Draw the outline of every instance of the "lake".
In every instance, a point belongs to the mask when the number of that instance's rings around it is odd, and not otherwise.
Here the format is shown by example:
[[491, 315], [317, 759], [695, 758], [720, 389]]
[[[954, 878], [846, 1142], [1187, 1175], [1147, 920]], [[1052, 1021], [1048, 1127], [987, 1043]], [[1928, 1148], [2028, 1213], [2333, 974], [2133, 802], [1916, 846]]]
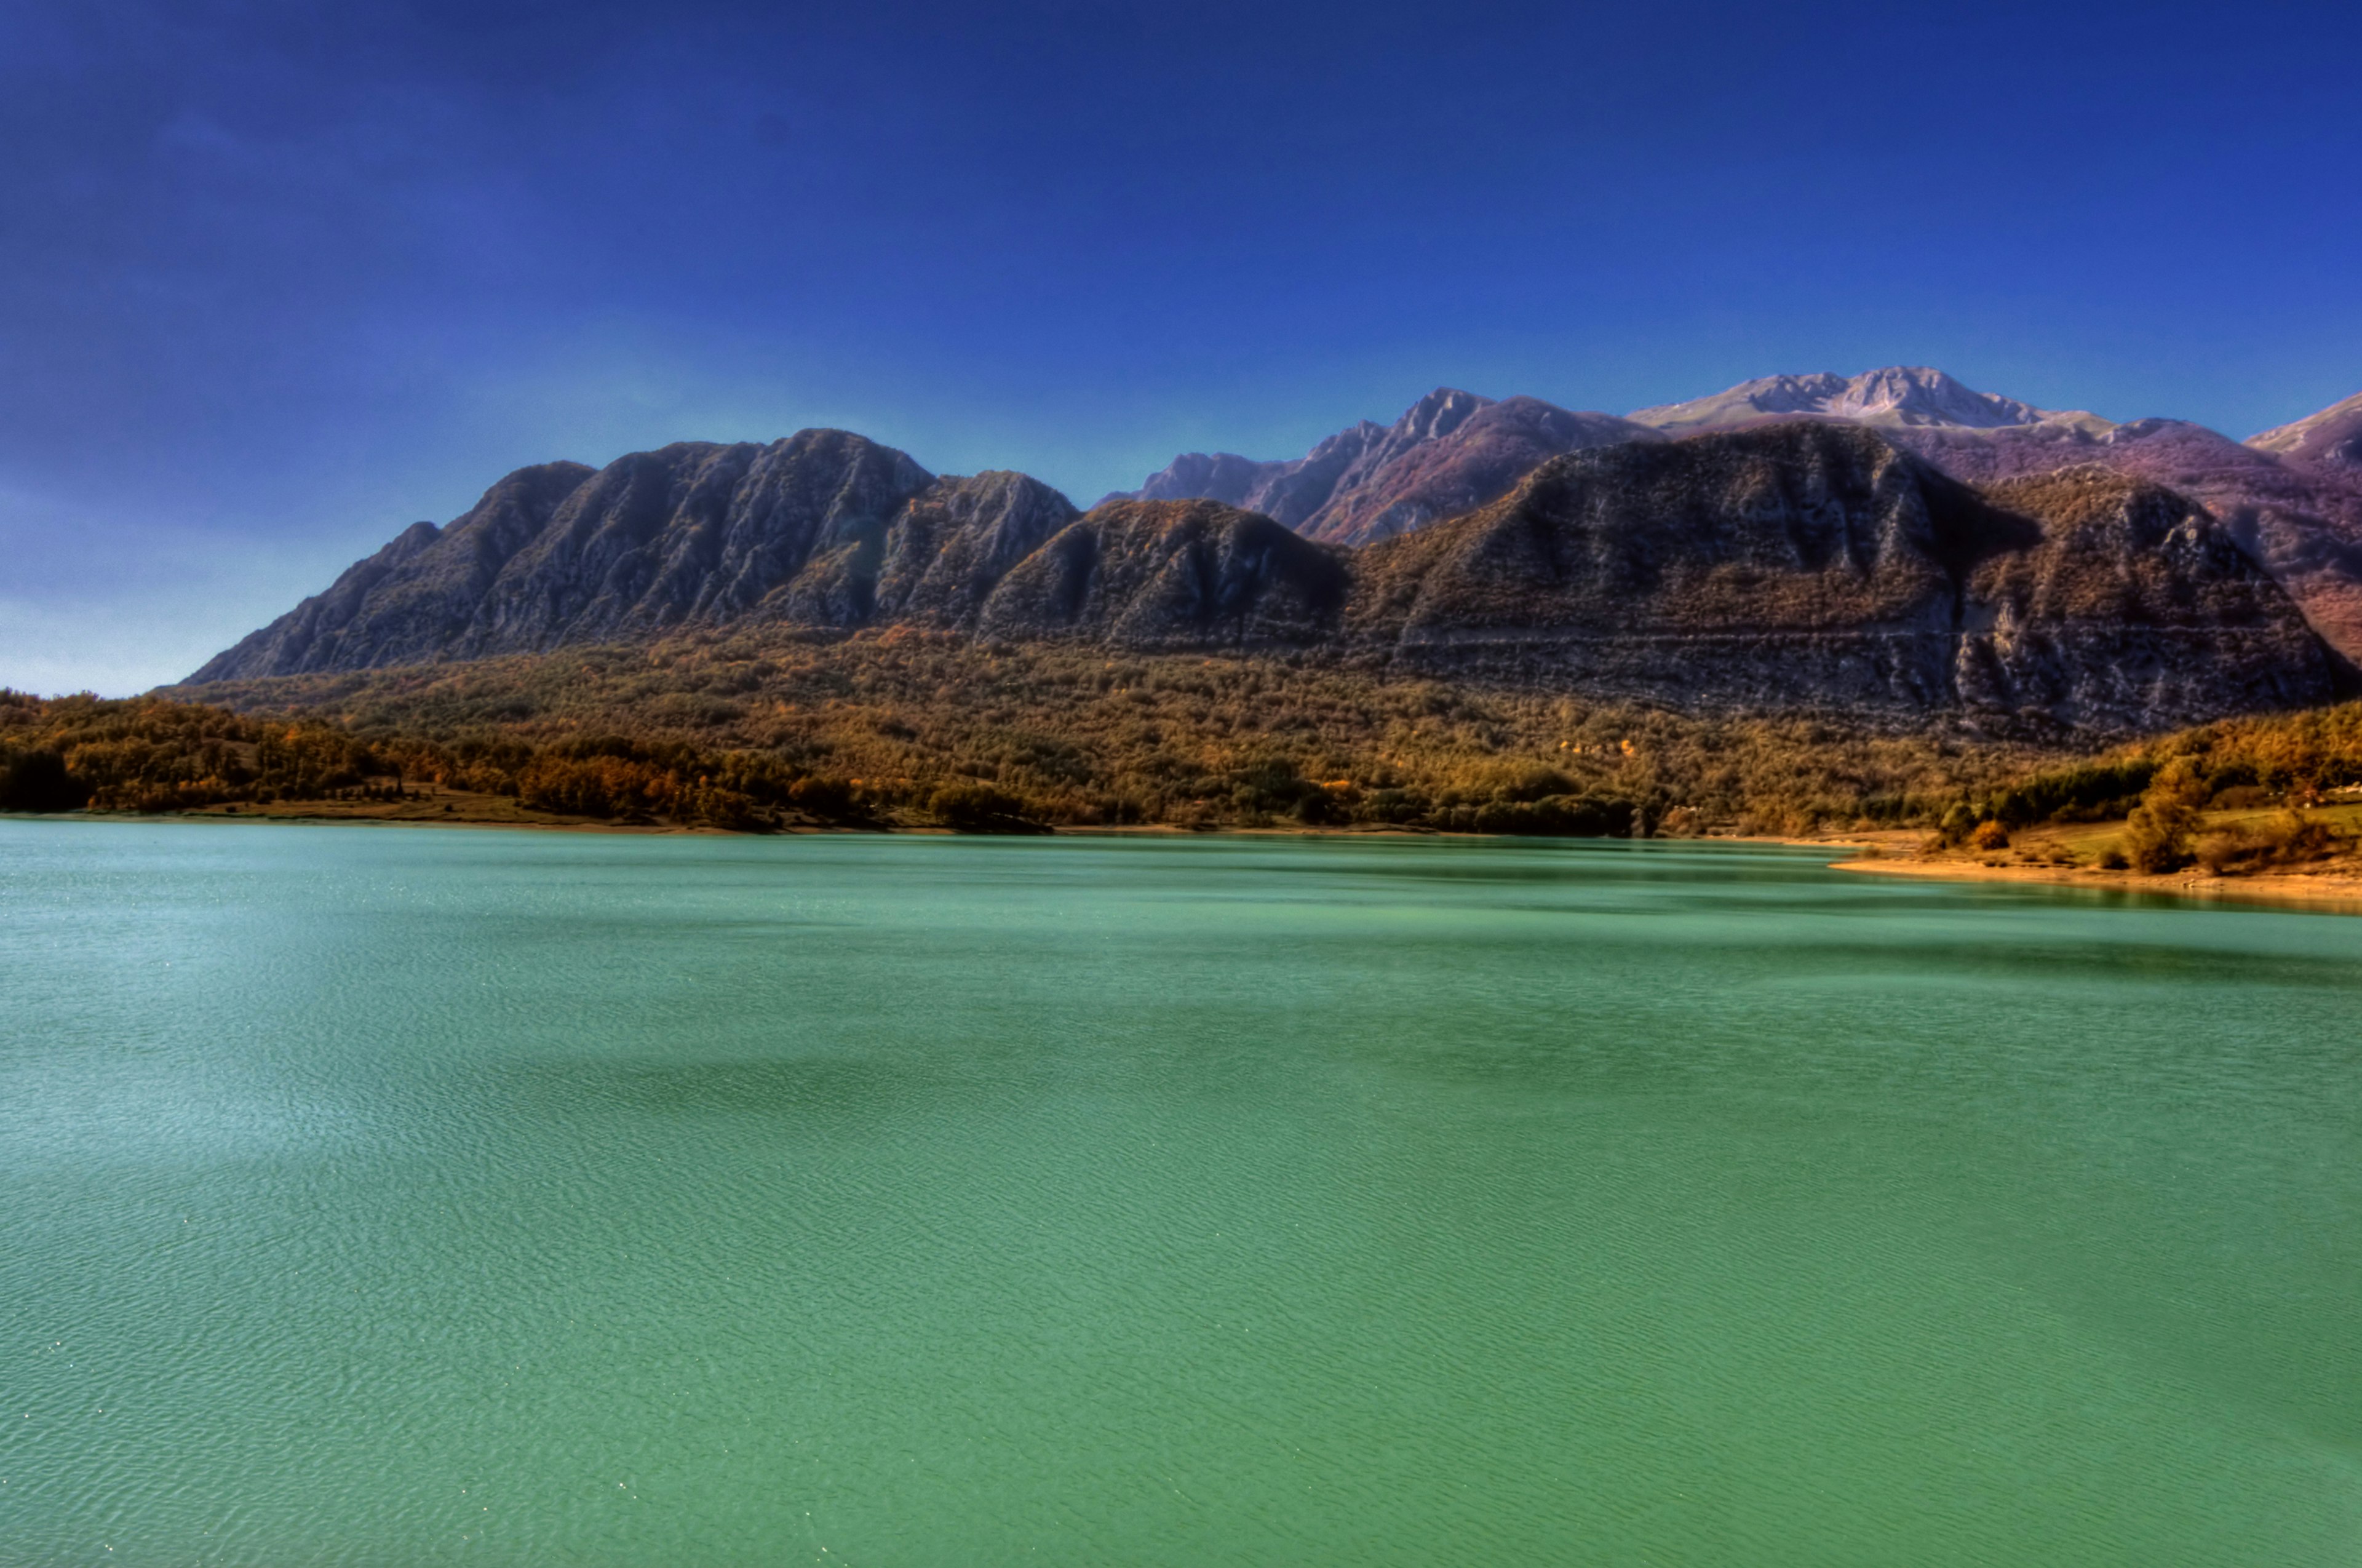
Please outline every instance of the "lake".
[[200, 823], [0, 820], [0, 1553], [5, 1563], [834, 1563], [2352, 1564], [2362, 1552], [2362, 920], [2048, 889], [1868, 878], [1767, 846], [1466, 840], [632, 836]]

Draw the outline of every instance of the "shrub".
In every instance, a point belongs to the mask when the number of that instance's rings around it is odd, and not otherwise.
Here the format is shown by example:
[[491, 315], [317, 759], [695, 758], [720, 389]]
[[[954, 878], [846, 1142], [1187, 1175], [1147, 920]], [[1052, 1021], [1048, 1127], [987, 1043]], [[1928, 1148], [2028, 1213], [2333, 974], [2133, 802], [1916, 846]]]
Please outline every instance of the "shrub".
[[939, 788], [931, 798], [928, 807], [939, 822], [959, 834], [1038, 834], [1050, 832], [1046, 825], [1028, 819], [1024, 801], [991, 786], [975, 783], [958, 783]]
[[1609, 797], [1554, 795], [1532, 801], [1491, 801], [1474, 810], [1469, 823], [1470, 830], [1482, 834], [1578, 837], [1629, 836], [1633, 833], [1638, 812], [1631, 801]]
[[786, 799], [795, 807], [825, 820], [843, 820], [855, 814], [853, 792], [848, 783], [843, 779], [811, 777], [794, 780], [785, 790]]
[[1294, 814], [1298, 821], [1308, 826], [1326, 825], [1338, 820], [1344, 815], [1344, 809], [1325, 790], [1313, 790], [1301, 797], [1294, 809]]
[[2010, 846], [2010, 836], [1999, 820], [1988, 820], [1977, 825], [1969, 837], [1970, 845], [1981, 852], [2000, 851]]

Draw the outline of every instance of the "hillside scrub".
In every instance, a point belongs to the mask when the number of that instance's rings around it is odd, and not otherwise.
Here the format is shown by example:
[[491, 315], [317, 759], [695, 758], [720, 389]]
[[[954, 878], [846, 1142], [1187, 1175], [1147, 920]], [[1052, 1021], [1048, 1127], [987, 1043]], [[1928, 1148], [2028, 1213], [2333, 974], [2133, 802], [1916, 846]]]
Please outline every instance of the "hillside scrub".
[[2125, 819], [2145, 809], [2152, 832], [2187, 826], [2184, 810], [2250, 807], [2273, 802], [2308, 806], [2362, 783], [2362, 701], [2333, 706], [2224, 721], [2121, 746], [2102, 756], [2028, 772], [1988, 791], [1968, 793], [1958, 803], [1961, 831], [1949, 834], [1957, 843], [1977, 821], [1994, 820], [2011, 829], [2046, 823], [2066, 823]]
[[[2362, 703], [2217, 723], [2090, 756], [1948, 733], [1878, 734], [1810, 717], [1702, 718], [1508, 688], [1377, 676], [1270, 657], [1108, 657], [1096, 651], [891, 635], [821, 643], [779, 634], [218, 686], [211, 702], [0, 695], [0, 745], [10, 810], [175, 811], [226, 801], [348, 800], [436, 788], [503, 795], [542, 811], [607, 820], [752, 829], [795, 826], [1114, 826], [1367, 828], [1575, 835], [1738, 833], [1792, 835], [1875, 828], [1935, 828], [1941, 842], [1963, 845], [1986, 821], [2008, 834], [2033, 824], [2119, 820], [2149, 803], [2159, 773], [2179, 761], [2175, 798], [2193, 805], [2305, 803], [2362, 780]], [[2147, 820], [2163, 829], [2153, 859], [2198, 854], [2191, 829], [2158, 799]], [[2224, 864], [2252, 864], [2262, 851], [2224, 849]]]
[[357, 734], [334, 721], [262, 718], [154, 697], [111, 701], [84, 696], [43, 700], [0, 690], [0, 809], [157, 813], [225, 804], [411, 799], [423, 790], [446, 789], [510, 796], [536, 810], [590, 818], [759, 830], [803, 823], [865, 825], [870, 821], [861, 792], [839, 780], [818, 780], [775, 758], [613, 736], [582, 737], [536, 744], [494, 734], [436, 740], [395, 734]]
[[[1959, 846], [1988, 821], [2008, 833], [2045, 822], [2119, 820], [2146, 803], [2159, 772], [2180, 759], [2191, 803], [2303, 803], [2362, 779], [2362, 703], [2221, 723], [2088, 756], [1938, 732], [1887, 735], [1815, 718], [1700, 718], [1502, 687], [1372, 676], [1268, 657], [1107, 657], [1095, 649], [981, 646], [948, 637], [859, 637], [833, 642], [738, 635], [509, 659], [210, 687], [211, 702], [0, 696], [0, 744], [13, 810], [181, 810], [232, 801], [322, 801], [433, 788], [480, 791], [590, 819], [763, 830], [770, 826], [1294, 826], [1505, 834], [1806, 834], [1917, 825]], [[2188, 823], [2168, 820], [2158, 855], [2197, 854]]]
[[1942, 731], [1892, 734], [1816, 718], [1702, 718], [1508, 686], [1383, 675], [1290, 656], [1120, 656], [1067, 644], [995, 645], [904, 631], [825, 640], [776, 631], [687, 636], [655, 647], [611, 647], [389, 670], [217, 684], [187, 694], [277, 722], [333, 725], [385, 751], [405, 745], [547, 747], [602, 734], [767, 761], [789, 774], [842, 784], [880, 824], [935, 824], [932, 801], [946, 786], [988, 786], [1021, 803], [1017, 818], [1057, 826], [1348, 827], [1563, 834], [1732, 832], [1781, 834], [1932, 823], [1947, 804], [2072, 755]]
[[[2224, 721], [2121, 746], [2103, 756], [2029, 771], [1989, 790], [1966, 792], [1944, 810], [1928, 850], [1999, 848], [2020, 830], [2123, 820], [2124, 832], [2097, 853], [2099, 868], [2162, 876], [2195, 863], [2212, 875], [2232, 876], [2319, 864], [2351, 853], [2356, 841], [2328, 820], [2305, 815], [2305, 809], [2362, 795], [2362, 702]], [[2237, 815], [2276, 806], [2281, 809], [2267, 821]]]

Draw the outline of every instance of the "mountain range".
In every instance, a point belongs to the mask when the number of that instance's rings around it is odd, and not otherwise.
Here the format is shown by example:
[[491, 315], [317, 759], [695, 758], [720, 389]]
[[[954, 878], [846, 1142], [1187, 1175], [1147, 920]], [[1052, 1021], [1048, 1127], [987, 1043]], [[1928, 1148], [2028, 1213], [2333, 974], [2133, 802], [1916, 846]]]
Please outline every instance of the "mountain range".
[[[2086, 412], [2058, 412], [1971, 389], [1939, 370], [1894, 366], [1848, 378], [1828, 374], [1759, 378], [1705, 398], [1616, 415], [1572, 413], [1531, 398], [1490, 401], [1447, 389], [1428, 395], [1389, 430], [1363, 422], [1292, 463], [1258, 463], [1229, 454], [1185, 454], [1129, 495], [1140, 498], [1205, 496], [1264, 511], [1312, 536], [1350, 544], [1368, 542], [1492, 501], [1546, 458], [1569, 450], [1803, 420], [1869, 425], [1960, 480], [1981, 484], [2088, 463], [2176, 489], [2208, 508], [2297, 601], [2316, 630], [2347, 659], [2362, 664], [2362, 394], [2244, 443], [2188, 422], [2152, 418], [2118, 425]], [[1316, 460], [1349, 440], [1389, 454], [1383, 468], [1363, 467], [1346, 504], [1319, 504], [1294, 514], [1260, 504], [1297, 473], [1324, 473]], [[1514, 445], [1497, 432], [1506, 427], [1523, 437]], [[1222, 482], [1253, 474], [1255, 483]]]
[[1229, 454], [1185, 454], [1134, 491], [1109, 496], [1108, 500], [1212, 499], [1260, 513], [1313, 539], [1354, 545], [1407, 532], [1492, 501], [1548, 458], [1572, 451], [1665, 438], [1642, 424], [1604, 414], [1570, 412], [1530, 396], [1496, 402], [1453, 389], [1440, 389], [1422, 399], [1389, 427], [1364, 421], [1319, 443], [1302, 459], [1260, 462]]
[[904, 454], [844, 431], [807, 431], [768, 445], [683, 443], [591, 468], [552, 462], [511, 473], [450, 525], [416, 524], [318, 595], [208, 662], [191, 685], [406, 666], [654, 639], [689, 629], [764, 624], [830, 635], [907, 624], [997, 642], [1049, 637], [1131, 649], [1273, 649], [1385, 670], [1576, 690], [1694, 709], [1829, 711], [1900, 723], [1943, 714], [2106, 731], [2136, 730], [2325, 700], [2362, 657], [2362, 467], [2352, 461], [2362, 398], [2243, 444], [2179, 421], [2119, 424], [1975, 392], [1939, 371], [1902, 367], [1855, 377], [1774, 377], [1625, 417], [1439, 388], [1389, 426], [1356, 424], [1292, 461], [1194, 453], [1087, 512], [1021, 473], [934, 477]]

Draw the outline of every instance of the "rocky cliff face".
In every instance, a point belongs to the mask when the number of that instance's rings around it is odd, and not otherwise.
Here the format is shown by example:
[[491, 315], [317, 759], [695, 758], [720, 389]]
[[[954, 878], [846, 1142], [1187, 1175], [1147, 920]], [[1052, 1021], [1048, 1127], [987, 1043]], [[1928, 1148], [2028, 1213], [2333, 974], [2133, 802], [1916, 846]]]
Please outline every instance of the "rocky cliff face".
[[1956, 684], [1965, 707], [2023, 715], [2044, 713], [2069, 723], [2101, 728], [2140, 728], [2217, 712], [2307, 705], [2334, 695], [2332, 658], [2288, 596], [2210, 513], [2183, 495], [2104, 468], [2085, 466], [2012, 481], [1985, 491], [1992, 504], [2041, 521], [2042, 539], [2030, 549], [1996, 554], [1979, 561], [1967, 580]]
[[888, 529], [870, 612], [831, 623], [854, 625], [872, 613], [885, 618], [944, 628], [973, 629], [990, 594], [1016, 566], [1081, 515], [1065, 495], [1030, 476], [998, 469], [970, 478], [940, 479], [911, 499]]
[[2362, 662], [2362, 475], [2264, 451], [2188, 422], [2148, 418], [2095, 432], [2067, 426], [2036, 426], [1990, 430], [1896, 430], [1889, 436], [1960, 479], [1984, 486], [2081, 466], [2094, 466], [2173, 490], [2201, 503], [2285, 589], [2317, 632], [2347, 661]]
[[2333, 690], [2330, 659], [2291, 603], [2213, 520], [2180, 498], [2103, 473], [2008, 491], [1997, 505], [1864, 428], [1796, 423], [1655, 447], [1626, 447], [1554, 458], [1490, 507], [1361, 553], [1346, 629], [1363, 654], [1430, 672], [1553, 684], [1688, 708], [1838, 710], [1891, 721], [1946, 711], [2113, 729], [2158, 728], [2220, 713], [2326, 700]]
[[1264, 513], [1311, 538], [1350, 546], [1406, 532], [1492, 501], [1545, 459], [1561, 453], [1629, 441], [1660, 439], [1655, 433], [1612, 415], [1569, 411], [1530, 397], [1495, 401], [1445, 387], [1420, 400], [1389, 428], [1364, 422], [1325, 440], [1301, 459], [1263, 463], [1229, 454], [1185, 454], [1125, 499], [1210, 499]]
[[[1528, 471], [1508, 494], [1427, 528], [1353, 547], [1308, 539], [1271, 518], [1211, 500], [1110, 502], [1081, 515], [1059, 493], [1019, 473], [933, 479], [903, 455], [843, 432], [807, 432], [767, 447], [686, 445], [625, 458], [600, 471], [557, 464], [513, 474], [448, 528], [415, 525], [322, 594], [206, 665], [194, 682], [392, 666], [649, 639], [679, 627], [763, 624], [838, 630], [891, 624], [963, 632], [991, 641], [1064, 639], [1138, 650], [1296, 648], [1319, 657], [1716, 710], [1809, 709], [1904, 724], [1944, 713], [2113, 730], [2150, 728], [2330, 696], [2332, 663], [2293, 604], [2213, 517], [2179, 494], [2094, 465], [2035, 478], [1998, 474], [1981, 494], [1866, 426], [1807, 420], [1671, 442], [1642, 440], [1562, 454]], [[1432, 410], [1428, 442], [1475, 425], [1495, 405]]]

